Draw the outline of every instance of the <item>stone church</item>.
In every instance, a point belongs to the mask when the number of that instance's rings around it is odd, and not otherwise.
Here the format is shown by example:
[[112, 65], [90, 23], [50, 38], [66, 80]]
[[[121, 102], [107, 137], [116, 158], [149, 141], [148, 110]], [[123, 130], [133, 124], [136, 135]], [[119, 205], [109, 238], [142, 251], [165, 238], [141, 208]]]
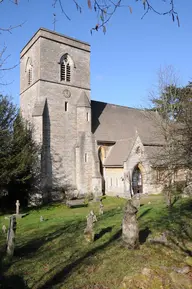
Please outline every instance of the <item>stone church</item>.
[[41, 28], [35, 34], [21, 51], [20, 58], [20, 102], [21, 112], [24, 118], [31, 123], [34, 129], [34, 139], [42, 148], [40, 157], [41, 169], [41, 184], [45, 191], [54, 191], [54, 188], [68, 188], [77, 192], [82, 195], [92, 193], [96, 195], [116, 195], [127, 198], [136, 193], [159, 193], [162, 188], [158, 182], [158, 171], [155, 164], [152, 160], [151, 156], [156, 154], [162, 148], [162, 141], [151, 117], [147, 116], [155, 113], [127, 107], [91, 100], [90, 75], [90, 44]]

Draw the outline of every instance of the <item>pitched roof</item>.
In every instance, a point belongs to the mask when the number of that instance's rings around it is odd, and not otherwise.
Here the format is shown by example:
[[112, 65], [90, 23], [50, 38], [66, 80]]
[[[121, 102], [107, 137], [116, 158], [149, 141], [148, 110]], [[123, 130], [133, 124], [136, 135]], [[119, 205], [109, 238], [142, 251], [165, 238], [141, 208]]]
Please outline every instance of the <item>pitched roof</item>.
[[91, 107], [90, 102], [85, 92], [83, 91], [80, 96], [77, 103], [77, 107], [90, 107], [90, 105]]
[[133, 144], [133, 139], [125, 139], [123, 140], [118, 140], [113, 147], [112, 147], [110, 152], [104, 163], [104, 166], [123, 166], [123, 162], [126, 161], [127, 158], [130, 152], [131, 148]]
[[157, 119], [157, 113], [155, 112], [121, 106], [112, 104], [108, 104], [103, 102], [91, 101], [92, 113], [92, 131], [94, 134], [96, 139], [102, 141], [117, 141], [117, 140], [134, 138], [138, 132], [142, 142], [150, 144], [162, 143], [163, 141], [159, 131], [158, 127], [155, 122]]
[[45, 99], [41, 101], [38, 101], [35, 103], [33, 111], [32, 116], [42, 116], [43, 114], [46, 100]]

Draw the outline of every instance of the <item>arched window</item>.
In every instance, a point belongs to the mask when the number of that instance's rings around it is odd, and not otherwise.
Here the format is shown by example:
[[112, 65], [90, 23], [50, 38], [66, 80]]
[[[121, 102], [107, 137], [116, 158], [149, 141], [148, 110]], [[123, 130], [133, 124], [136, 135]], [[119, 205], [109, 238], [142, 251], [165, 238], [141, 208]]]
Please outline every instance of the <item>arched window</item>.
[[30, 57], [27, 59], [25, 71], [26, 72], [27, 84], [30, 86], [32, 83], [32, 62]]
[[71, 81], [71, 77], [73, 62], [71, 58], [68, 54], [65, 54], [61, 57], [60, 62], [60, 80], [63, 81], [69, 82]]
[[142, 193], [143, 189], [143, 177], [141, 169], [141, 165], [139, 164], [133, 169], [132, 178], [132, 186], [133, 194]]

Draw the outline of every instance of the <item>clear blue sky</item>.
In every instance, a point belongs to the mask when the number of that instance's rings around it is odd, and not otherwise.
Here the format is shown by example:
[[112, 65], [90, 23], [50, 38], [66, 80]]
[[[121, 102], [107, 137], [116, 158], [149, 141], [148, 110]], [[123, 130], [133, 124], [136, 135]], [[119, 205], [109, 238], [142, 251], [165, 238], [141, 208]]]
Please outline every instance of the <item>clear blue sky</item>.
[[[6, 55], [10, 55], [7, 61], [7, 65], [10, 66], [19, 63], [19, 55], [22, 48], [40, 27], [44, 27], [49, 29], [53, 29], [53, 12], [57, 15], [56, 31], [64, 34], [91, 43], [91, 79], [92, 99], [130, 106], [145, 106], [148, 100], [148, 93], [153, 87], [157, 80], [157, 71], [161, 66], [172, 65], [176, 68], [181, 78], [181, 83], [185, 85], [192, 76], [191, 66], [192, 54], [192, 39], [191, 35], [192, 27], [192, 19], [191, 15], [192, 7], [192, 0], [175, 0], [175, 8], [179, 13], [181, 25], [180, 29], [172, 20], [170, 16], [163, 17], [150, 13], [142, 20], [141, 19], [143, 12], [142, 5], [134, 0], [126, 1], [131, 4], [133, 11], [131, 15], [128, 8], [121, 8], [116, 14], [107, 27], [107, 32], [105, 36], [101, 31], [90, 34], [90, 28], [95, 26], [97, 21], [94, 12], [90, 12], [87, 7], [87, 0], [80, 0], [84, 5], [82, 14], [78, 13], [71, 0], [62, 0], [65, 5], [66, 11], [71, 18], [71, 21], [67, 20], [65, 16], [61, 13], [59, 6], [54, 9], [52, 5], [53, 0], [20, 0], [18, 7], [7, 0], [0, 4], [0, 27], [7, 27], [11, 25], [17, 25], [25, 21], [22, 27], [14, 30], [11, 34], [4, 32], [0, 34], [0, 45], [6, 44], [7, 48]], [[14, 69], [8, 71], [2, 75], [1, 82], [10, 83], [9, 85], [0, 86], [0, 92], [11, 95], [16, 103], [19, 104], [19, 66]], [[165, 4], [163, 1], [159, 7], [163, 8]], [[154, 3], [162, 1], [153, 0]]]

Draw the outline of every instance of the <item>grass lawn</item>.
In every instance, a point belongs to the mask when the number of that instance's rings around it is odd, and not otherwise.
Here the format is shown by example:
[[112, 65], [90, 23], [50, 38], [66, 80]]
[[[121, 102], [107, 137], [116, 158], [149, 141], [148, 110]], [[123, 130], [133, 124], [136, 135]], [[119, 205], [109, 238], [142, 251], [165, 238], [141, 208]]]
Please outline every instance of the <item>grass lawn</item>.
[[[141, 245], [139, 250], [131, 251], [124, 248], [121, 242], [121, 224], [125, 200], [118, 198], [107, 197], [103, 202], [105, 211], [103, 216], [98, 216], [98, 221], [95, 225], [96, 239], [93, 244], [87, 244], [84, 238], [83, 232], [86, 225], [86, 216], [92, 207], [98, 215], [99, 209], [99, 203], [91, 203], [88, 207], [74, 208], [68, 208], [62, 204], [55, 204], [39, 209], [29, 210], [27, 216], [21, 219], [17, 219], [16, 246], [14, 257], [10, 263], [2, 260], [1, 269], [3, 276], [0, 281], [0, 288], [31, 288], [35, 289], [52, 288], [78, 289], [99, 288], [118, 289], [124, 277], [132, 275], [141, 272], [143, 268], [156, 268], [165, 267], [169, 269], [174, 266], [179, 267], [183, 266], [186, 257], [192, 254], [192, 199], [184, 199], [177, 202], [171, 211], [168, 211], [163, 200], [162, 196], [152, 196], [141, 199], [142, 206], [139, 208], [138, 217], [140, 228], [140, 235]], [[154, 235], [158, 232], [163, 232], [167, 230], [171, 232], [171, 246], [165, 246], [161, 244], [150, 244], [145, 242], [148, 235]], [[0, 232], [0, 253], [2, 257], [5, 250], [6, 237]], [[0, 216], [1, 228], [3, 223], [8, 227], [8, 220], [3, 219], [6, 216]], [[46, 221], [40, 222], [40, 215], [42, 215]], [[95, 283], [99, 287], [92, 287]]]

